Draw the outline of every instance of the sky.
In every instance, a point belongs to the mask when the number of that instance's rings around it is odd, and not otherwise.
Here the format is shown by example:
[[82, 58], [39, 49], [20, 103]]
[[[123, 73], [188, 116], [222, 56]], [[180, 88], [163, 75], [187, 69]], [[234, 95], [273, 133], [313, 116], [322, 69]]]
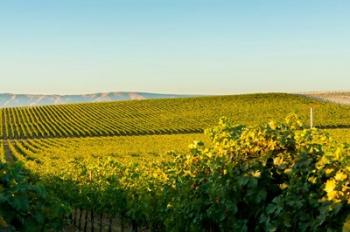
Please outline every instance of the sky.
[[141, 91], [162, 93], [195, 94], [228, 94], [257, 92], [350, 91], [350, 1], [344, 0], [169, 0], [0, 0], [0, 92], [54, 94], [72, 94], [117, 91]]

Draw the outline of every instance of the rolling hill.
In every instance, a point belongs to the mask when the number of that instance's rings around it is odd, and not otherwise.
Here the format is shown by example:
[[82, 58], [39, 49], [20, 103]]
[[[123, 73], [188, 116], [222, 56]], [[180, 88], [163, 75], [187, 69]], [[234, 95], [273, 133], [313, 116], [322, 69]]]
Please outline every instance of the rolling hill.
[[235, 122], [250, 125], [254, 125], [271, 120], [282, 120], [293, 111], [302, 117], [307, 124], [310, 107], [314, 108], [315, 116], [315, 125], [324, 128], [350, 128], [350, 106], [332, 103], [301, 95], [272, 93], [274, 94], [258, 94], [223, 96], [144, 100], [138, 101], [121, 101], [101, 103], [90, 103], [32, 107], [6, 108], [1, 110], [1, 117], [2, 127], [1, 134], [7, 138], [33, 138], [109, 136], [139, 135], [198, 133], [209, 127], [214, 126], [222, 115], [232, 118]]
[[108, 93], [102, 93], [79, 95], [37, 95], [15, 94], [11, 94], [7, 93], [3, 94], [0, 94], [0, 107], [9, 107], [30, 106], [53, 105], [62, 104], [83, 103], [100, 102], [104, 102], [126, 100], [139, 100], [148, 99], [171, 98], [184, 97], [184, 95], [165, 94], [161, 94], [138, 92], [112, 92]]

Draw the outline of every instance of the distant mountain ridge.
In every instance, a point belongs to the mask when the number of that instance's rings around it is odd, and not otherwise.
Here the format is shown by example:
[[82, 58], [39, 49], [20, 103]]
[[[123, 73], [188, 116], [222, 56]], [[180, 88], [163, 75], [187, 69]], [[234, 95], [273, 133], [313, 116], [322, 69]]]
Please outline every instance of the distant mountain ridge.
[[[108, 92], [106, 93], [85, 94], [77, 95], [51, 95], [29, 94], [16, 94], [6, 93], [0, 94], [0, 108], [10, 107], [31, 106], [51, 105], [66, 104], [82, 103], [105, 102], [128, 100], [158, 99], [175, 98], [194, 97], [199, 95], [188, 95], [166, 94], [162, 94], [142, 92]], [[317, 92], [299, 93], [302, 95], [307, 96], [318, 99], [342, 104], [350, 104], [350, 91], [346, 92]]]
[[80, 103], [103, 102], [117, 101], [126, 100], [137, 100], [150, 99], [173, 98], [190, 97], [190, 95], [163, 94], [161, 94], [140, 92], [111, 92], [107, 93], [86, 94], [80, 95], [52, 95], [18, 94], [12, 94], [8, 93], [0, 94], [0, 108], [9, 107], [31, 106], [50, 105], [65, 104]]

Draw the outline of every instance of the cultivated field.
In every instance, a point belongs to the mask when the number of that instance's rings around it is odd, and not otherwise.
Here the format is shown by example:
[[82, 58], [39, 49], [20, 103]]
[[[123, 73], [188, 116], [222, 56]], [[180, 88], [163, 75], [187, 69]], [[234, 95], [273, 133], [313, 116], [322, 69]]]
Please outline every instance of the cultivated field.
[[350, 129], [334, 129], [332, 130], [327, 130], [327, 131], [334, 140], [335, 141], [339, 143], [345, 142], [350, 143]]
[[67, 169], [67, 165], [73, 160], [78, 159], [104, 159], [111, 158], [119, 162], [126, 163], [135, 162], [143, 165], [155, 161], [167, 161], [171, 159], [171, 152], [186, 154], [189, 150], [189, 144], [198, 139], [205, 141], [209, 140], [202, 134], [185, 134], [183, 135], [160, 135], [138, 136], [108, 137], [74, 138], [37, 139], [19, 140], [13, 140], [9, 142], [9, 149], [14, 159], [24, 162], [37, 172], [40, 170], [48, 170], [48, 167], [54, 173], [63, 169]]
[[[30, 187], [24, 187], [32, 194], [17, 195], [17, 186], [4, 197], [10, 199], [16, 196], [19, 200], [7, 206], [9, 210], [18, 210], [19, 216], [34, 211], [39, 214], [32, 218], [32, 213], [26, 216], [39, 225], [38, 230], [71, 225], [82, 230], [120, 231], [124, 229], [154, 231], [172, 228], [177, 232], [186, 229], [178, 221], [189, 220], [195, 231], [205, 228], [214, 231], [217, 225], [232, 229], [231, 221], [241, 204], [251, 204], [251, 199], [236, 204], [227, 194], [244, 194], [233, 187], [237, 185], [254, 199], [270, 194], [283, 194], [276, 188], [283, 190], [281, 181], [288, 177], [281, 174], [281, 180], [276, 180], [273, 173], [289, 172], [288, 166], [303, 161], [294, 157], [294, 152], [303, 155], [306, 151], [320, 157], [320, 146], [331, 147], [344, 142], [350, 142], [350, 106], [337, 104], [299, 95], [281, 94], [256, 94], [248, 95], [136, 101], [33, 107], [1, 109], [1, 119], [0, 162], [9, 164], [14, 171], [7, 171], [0, 175], [4, 180], [13, 179], [25, 186], [29, 183]], [[262, 191], [254, 184], [256, 180], [248, 180], [245, 172], [229, 173], [238, 165], [238, 170], [248, 169], [253, 178], [260, 177], [262, 169], [272, 186]], [[298, 127], [302, 121], [308, 128], [309, 113], [311, 106], [315, 113], [315, 126], [323, 129], [333, 137], [331, 141], [320, 131], [315, 130], [309, 131]], [[291, 118], [288, 123], [280, 125], [272, 123], [261, 127], [256, 127], [271, 120], [282, 122], [289, 113], [296, 113], [301, 119]], [[272, 171], [266, 170], [265, 157], [272, 156], [275, 163]], [[213, 207], [213, 215], [201, 215], [202, 211], [207, 212], [207, 207]], [[222, 115], [232, 120], [233, 124], [224, 120], [217, 124]], [[203, 130], [216, 125], [215, 129], [204, 135]], [[259, 169], [248, 160], [257, 159]], [[33, 209], [28, 209], [27, 201], [34, 203]], [[39, 223], [42, 218], [53, 224]], [[319, 185], [316, 192], [320, 194], [323, 185]], [[257, 202], [258, 207], [268, 207], [261, 202]], [[315, 213], [322, 206], [315, 203]], [[19, 161], [23, 166], [11, 166]], [[200, 143], [194, 140], [205, 142], [207, 149]], [[237, 126], [245, 123], [249, 128]], [[211, 220], [223, 217], [223, 221]], [[291, 179], [290, 184], [299, 183]], [[289, 177], [301, 175], [297, 173]], [[261, 228], [269, 228], [264, 224]], [[310, 169], [310, 173], [317, 172]], [[238, 181], [233, 184], [229, 181]]]
[[350, 142], [350, 106], [340, 105], [299, 95], [281, 94], [255, 94], [231, 96], [135, 101], [48, 106], [34, 107], [6, 108], [1, 110], [0, 133], [3, 138], [0, 143], [0, 159], [4, 161], [7, 159], [23, 161], [35, 171], [44, 170], [52, 172], [58, 172], [54, 167], [65, 168], [71, 160], [91, 158], [98, 159], [109, 157], [121, 162], [128, 162], [148, 163], [155, 160], [164, 161], [169, 159], [168, 151], [186, 154], [189, 150], [188, 146], [195, 140], [208, 141], [208, 137], [203, 134], [203, 130], [216, 124], [222, 115], [232, 119], [234, 123], [252, 126], [271, 120], [282, 121], [286, 115], [292, 112], [298, 114], [307, 127], [310, 107], [314, 108], [315, 116], [315, 126], [323, 128], [338, 128], [326, 130], [337, 142]]
[[201, 133], [203, 129], [215, 125], [218, 119], [223, 116], [231, 118], [236, 122], [251, 125], [256, 125], [271, 120], [283, 120], [285, 116], [292, 112], [297, 114], [307, 123], [310, 106], [314, 108], [315, 114], [315, 125], [324, 128], [350, 127], [350, 121], [349, 106], [340, 105], [321, 101], [299, 95], [279, 94], [256, 94], [252, 95], [242, 95], [234, 96], [155, 100], [135, 101], [52, 106], [15, 108], [2, 109], [1, 115], [4, 128], [1, 132], [7, 138], [17, 139], [22, 138], [32, 138], [110, 136], [168, 134]]

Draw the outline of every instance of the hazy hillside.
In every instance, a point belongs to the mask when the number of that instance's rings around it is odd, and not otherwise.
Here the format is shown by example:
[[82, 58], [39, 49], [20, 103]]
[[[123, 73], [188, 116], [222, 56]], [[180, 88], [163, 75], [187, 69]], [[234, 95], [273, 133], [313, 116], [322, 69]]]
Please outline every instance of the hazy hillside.
[[306, 95], [313, 97], [320, 99], [329, 101], [342, 104], [350, 104], [350, 92], [322, 92], [318, 93], [311, 93]]
[[80, 95], [36, 95], [14, 94], [0, 94], [0, 107], [6, 107], [29, 106], [52, 105], [58, 104], [77, 103], [103, 102], [115, 101], [124, 100], [139, 100], [148, 99], [171, 98], [184, 97], [183, 95], [161, 94], [148, 93], [136, 92], [112, 92], [110, 93], [103, 93]]

